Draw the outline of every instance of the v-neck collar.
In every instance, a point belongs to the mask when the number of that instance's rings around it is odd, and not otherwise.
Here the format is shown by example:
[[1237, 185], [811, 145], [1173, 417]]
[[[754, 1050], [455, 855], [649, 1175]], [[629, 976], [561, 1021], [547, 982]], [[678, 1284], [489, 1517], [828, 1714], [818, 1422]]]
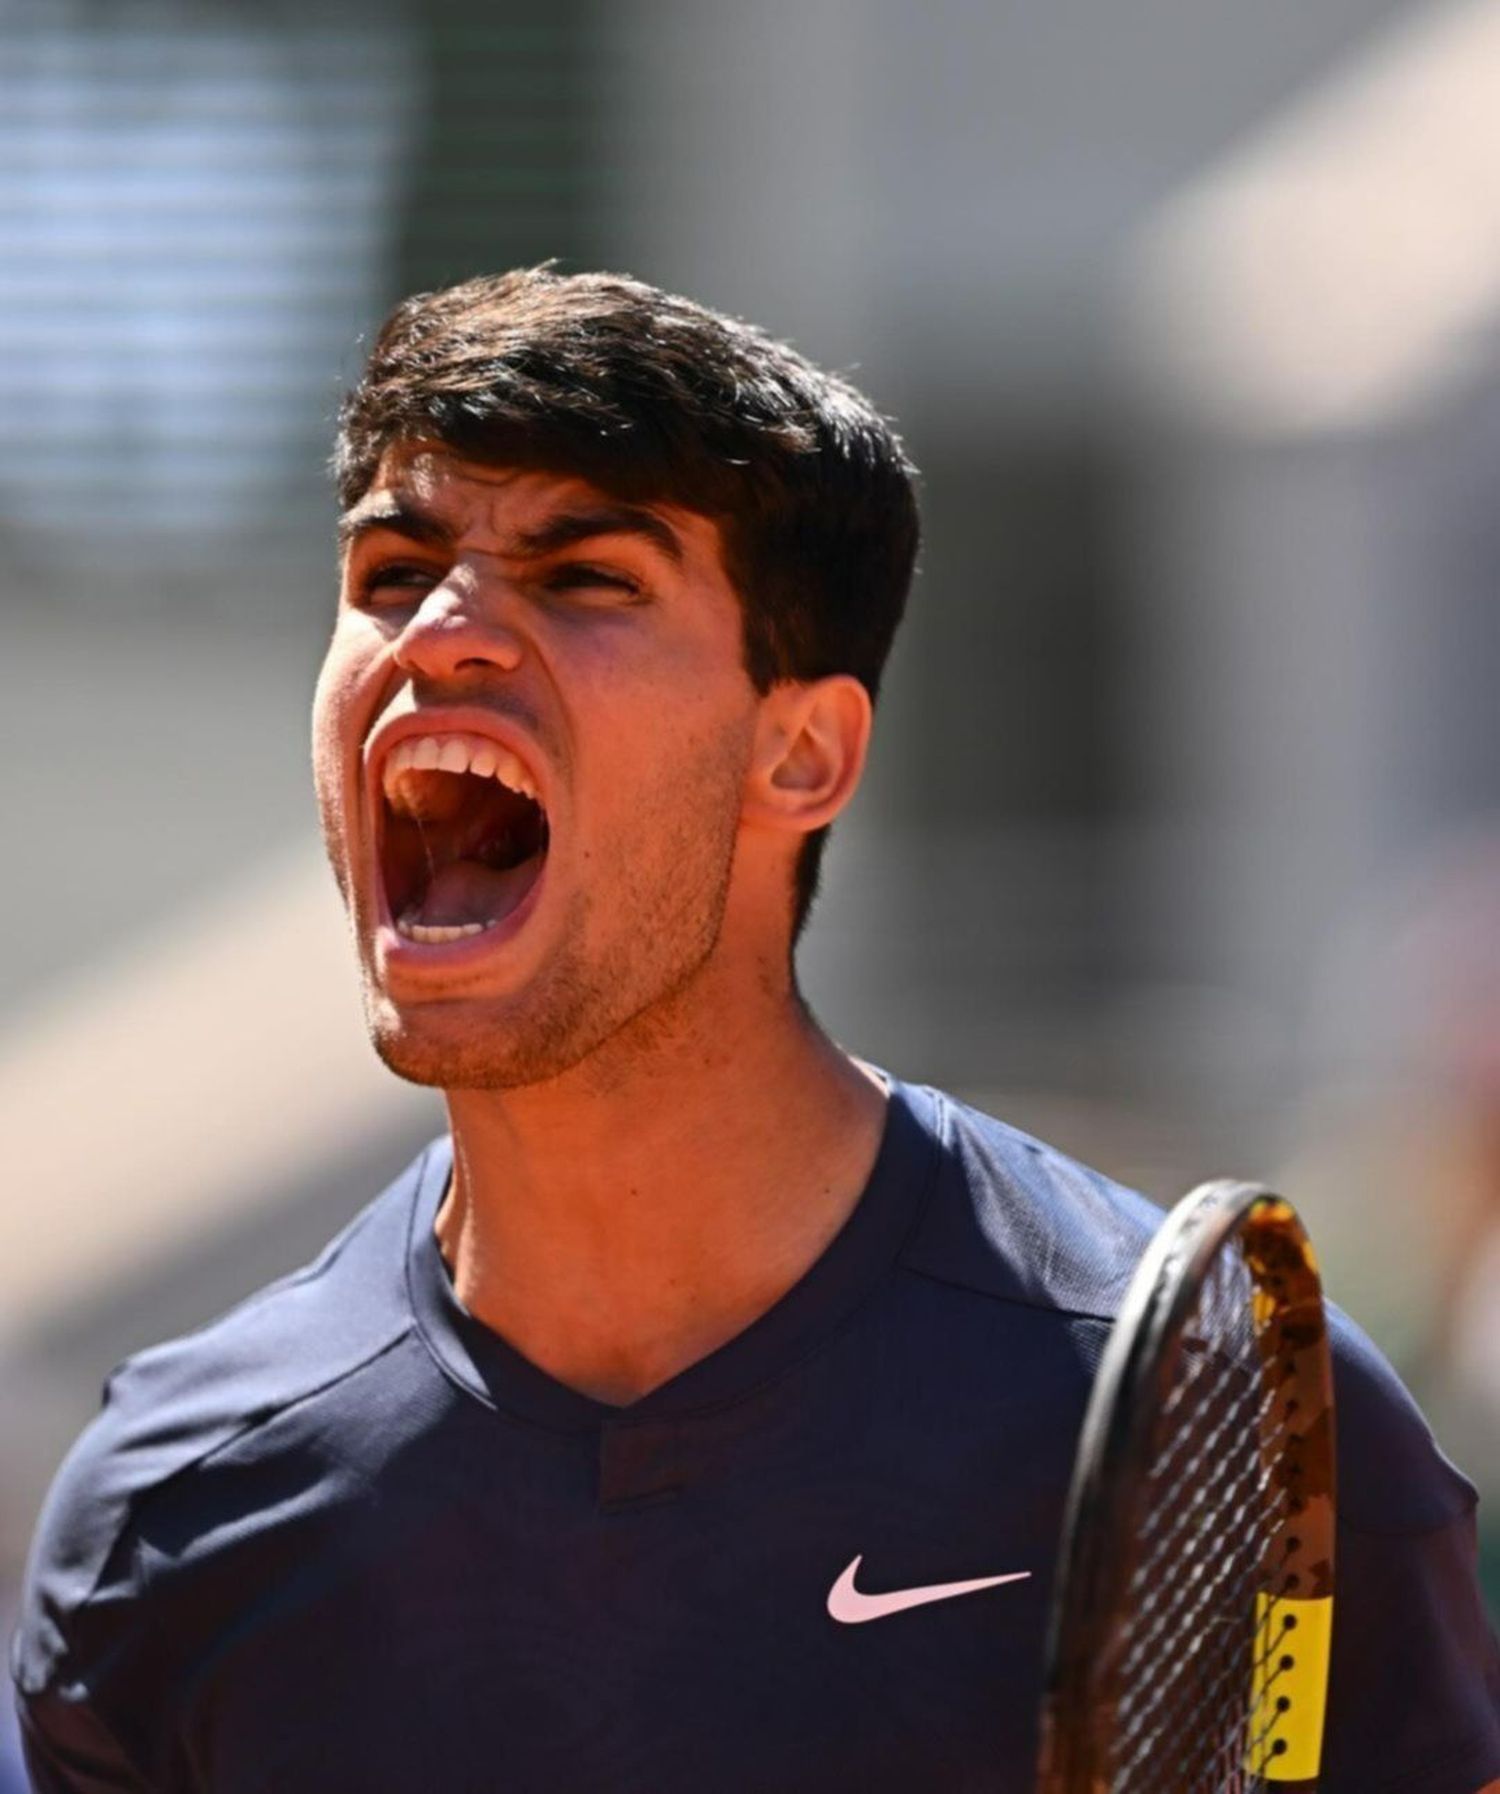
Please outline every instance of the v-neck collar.
[[419, 1168], [412, 1204], [407, 1254], [408, 1290], [424, 1341], [448, 1374], [478, 1400], [512, 1415], [556, 1430], [581, 1431], [620, 1421], [680, 1419], [735, 1403], [792, 1367], [856, 1307], [892, 1266], [932, 1183], [939, 1153], [934, 1094], [886, 1076], [889, 1091], [882, 1139], [866, 1186], [842, 1228], [798, 1281], [762, 1315], [731, 1339], [634, 1403], [616, 1407], [558, 1382], [468, 1311], [458, 1299], [434, 1232], [435, 1219], [452, 1171], [452, 1141], [447, 1135], [432, 1144]]

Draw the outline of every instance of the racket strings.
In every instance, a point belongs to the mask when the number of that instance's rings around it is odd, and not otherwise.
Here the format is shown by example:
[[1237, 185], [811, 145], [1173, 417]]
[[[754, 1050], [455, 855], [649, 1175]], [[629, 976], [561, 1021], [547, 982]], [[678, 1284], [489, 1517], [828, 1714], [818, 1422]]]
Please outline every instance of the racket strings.
[[[1183, 1546], [1193, 1531], [1201, 1532], [1209, 1519], [1225, 1530], [1232, 1524], [1242, 1524], [1255, 1513], [1270, 1518], [1268, 1503], [1276, 1503], [1276, 1518], [1281, 1518], [1281, 1495], [1270, 1489], [1270, 1479], [1263, 1466], [1238, 1464], [1233, 1456], [1223, 1452], [1211, 1460], [1206, 1450], [1191, 1468], [1198, 1468], [1207, 1460], [1210, 1466], [1195, 1477], [1193, 1494], [1181, 1507], [1167, 1534], [1141, 1534], [1142, 1547], [1150, 1553], [1131, 1575], [1132, 1594], [1141, 1602], [1143, 1614], [1160, 1605], [1161, 1596], [1152, 1585], [1153, 1566]], [[1262, 1419], [1263, 1411], [1252, 1410], [1240, 1418], [1242, 1424], [1255, 1425]], [[1202, 1562], [1189, 1564], [1188, 1579], [1202, 1573]], [[1246, 1484], [1237, 1503], [1233, 1492]], [[1285, 1436], [1284, 1431], [1270, 1435], [1273, 1441]], [[1232, 1434], [1233, 1427], [1225, 1427], [1220, 1434]], [[1171, 1617], [1170, 1610], [1159, 1617]], [[1228, 1442], [1221, 1436], [1220, 1446]]]
[[[1261, 1785], [1257, 1775], [1283, 1745], [1272, 1736], [1290, 1702], [1273, 1702], [1273, 1688], [1280, 1671], [1275, 1669], [1258, 1684], [1245, 1670], [1262, 1576], [1258, 1564], [1244, 1560], [1222, 1564], [1217, 1574], [1204, 1581], [1198, 1599], [1177, 1614], [1176, 1638], [1186, 1641], [1168, 1685], [1126, 1729], [1114, 1756], [1121, 1771], [1111, 1782], [1112, 1788], [1162, 1787], [1164, 1763], [1172, 1765], [1171, 1788], [1222, 1792]], [[1259, 1688], [1261, 1723], [1252, 1730], [1246, 1684]], [[1266, 1631], [1263, 1622], [1260, 1636], [1268, 1644], [1280, 1641], [1281, 1631]], [[1258, 1660], [1270, 1654], [1264, 1646], [1254, 1653]]]
[[1274, 1620], [1277, 1605], [1257, 1600], [1283, 1566], [1272, 1563], [1291, 1517], [1291, 1497], [1276, 1469], [1292, 1432], [1253, 1319], [1248, 1271], [1240, 1254], [1221, 1259], [1202, 1292], [1179, 1359], [1177, 1379], [1163, 1401], [1135, 1539], [1131, 1625], [1120, 1642], [1114, 1738], [1110, 1765], [1109, 1794], [1247, 1794], [1262, 1787], [1262, 1772], [1278, 1746], [1274, 1734], [1285, 1710], [1273, 1691], [1285, 1627]]
[[[1264, 1437], [1275, 1446], [1284, 1435], [1284, 1427], [1268, 1434], [1266, 1420], [1275, 1400], [1260, 1377], [1247, 1377], [1241, 1367], [1218, 1360], [1220, 1372], [1200, 1410], [1213, 1417], [1206, 1433], [1201, 1433], [1195, 1418], [1181, 1424], [1151, 1466], [1147, 1478], [1151, 1505], [1138, 1531], [1139, 1559], [1131, 1579], [1132, 1591], [1150, 1600], [1160, 1561], [1168, 1557], [1187, 1533], [1202, 1522], [1203, 1514], [1219, 1493], [1224, 1483], [1244, 1462], [1264, 1468], [1264, 1452], [1236, 1456], [1225, 1447]], [[1164, 1426], [1173, 1426], [1184, 1403], [1180, 1400], [1163, 1405]], [[1188, 1385], [1179, 1386], [1174, 1395], [1192, 1394], [1210, 1373], [1200, 1370]], [[1195, 1491], [1185, 1502], [1167, 1498], [1175, 1484], [1185, 1484]], [[1193, 1454], [1178, 1470], [1177, 1459], [1188, 1450]], [[1238, 1395], [1225, 1394], [1235, 1382], [1239, 1384]], [[1255, 1484], [1257, 1490], [1265, 1484], [1262, 1476]]]
[[[1274, 1734], [1289, 1703], [1275, 1703], [1269, 1691], [1281, 1672], [1271, 1671], [1263, 1685], [1267, 1699], [1266, 1718], [1257, 1729], [1248, 1730], [1244, 1724], [1204, 1725], [1202, 1714], [1232, 1707], [1240, 1715], [1244, 1707], [1244, 1645], [1255, 1626], [1248, 1618], [1238, 1624], [1233, 1648], [1226, 1649], [1222, 1620], [1212, 1637], [1190, 1632], [1185, 1672], [1175, 1679], [1174, 1698], [1167, 1704], [1158, 1703], [1150, 1731], [1134, 1726], [1130, 1738], [1122, 1738], [1121, 1747], [1132, 1752], [1125, 1768], [1138, 1771], [1136, 1779], [1111, 1782], [1111, 1788], [1162, 1788], [1162, 1758], [1174, 1765], [1170, 1788], [1213, 1794], [1234, 1794], [1261, 1787], [1260, 1775], [1276, 1751]], [[1238, 1605], [1245, 1614], [1253, 1613], [1260, 1574], [1247, 1563], [1225, 1568], [1210, 1592]], [[1217, 1645], [1217, 1653], [1206, 1667], [1201, 1657]], [[1185, 1617], [1188, 1628], [1198, 1620], [1201, 1609]], [[1263, 1622], [1255, 1637], [1274, 1636]], [[1264, 1661], [1270, 1652], [1261, 1652], [1255, 1661]]]
[[1204, 1729], [1204, 1721], [1237, 1678], [1242, 1664], [1247, 1622], [1216, 1617], [1216, 1610], [1226, 1609], [1249, 1594], [1253, 1603], [1254, 1572], [1248, 1565], [1230, 1560], [1220, 1565], [1216, 1573], [1200, 1577], [1191, 1600], [1180, 1603], [1157, 1629], [1156, 1651], [1170, 1664], [1165, 1674], [1135, 1663], [1131, 1673], [1152, 1679], [1152, 1693], [1120, 1718], [1115, 1750], [1117, 1766], [1124, 1778], [1113, 1786], [1134, 1786], [1137, 1774], [1142, 1787], [1155, 1785], [1162, 1755], [1183, 1767], [1184, 1739], [1210, 1745], [1216, 1733]]
[[[1225, 1455], [1224, 1446], [1237, 1440], [1237, 1429], [1262, 1426], [1272, 1398], [1251, 1384], [1233, 1405], [1218, 1404], [1220, 1416], [1182, 1470], [1180, 1480], [1191, 1485], [1206, 1463], [1214, 1467], [1209, 1480], [1197, 1480], [1195, 1493], [1187, 1503], [1174, 1507], [1164, 1502], [1148, 1517], [1139, 1535], [1144, 1550], [1164, 1553], [1199, 1519], [1201, 1510], [1212, 1498], [1217, 1485], [1214, 1477], [1222, 1466], [1234, 1464], [1234, 1457]], [[1175, 1441], [1173, 1450], [1159, 1468], [1153, 1466], [1152, 1481], [1158, 1485], [1166, 1484], [1176, 1452]], [[1186, 1451], [1193, 1440], [1193, 1429], [1185, 1426], [1180, 1436]], [[1138, 1566], [1131, 1580], [1134, 1587], [1144, 1581], [1145, 1563]], [[1167, 1535], [1160, 1535], [1161, 1524], [1171, 1527]]]
[[[1193, 1746], [1219, 1754], [1240, 1741], [1203, 1727], [1204, 1714], [1238, 1698], [1244, 1675], [1245, 1650], [1253, 1625], [1254, 1597], [1259, 1581], [1259, 1565], [1243, 1558], [1226, 1557], [1213, 1573], [1198, 1565], [1192, 1575], [1192, 1596], [1154, 1614], [1154, 1624], [1127, 1661], [1126, 1676], [1147, 1677], [1152, 1656], [1168, 1656], [1170, 1667], [1153, 1681], [1151, 1694], [1122, 1714], [1116, 1749], [1121, 1775], [1139, 1775], [1111, 1785], [1117, 1787], [1159, 1787], [1160, 1763], [1164, 1749], [1184, 1770], [1194, 1770]], [[1227, 1524], [1237, 1524], [1258, 1500], [1252, 1489], [1229, 1515]], [[1193, 1719], [1195, 1730], [1184, 1741], [1184, 1720]], [[1226, 1621], [1225, 1612], [1245, 1616]], [[1216, 1780], [1207, 1785], [1217, 1790], [1223, 1784]]]
[[[1200, 1563], [1190, 1568], [1179, 1587], [1180, 1592], [1166, 1605], [1158, 1604], [1149, 1614], [1149, 1623], [1133, 1637], [1125, 1662], [1128, 1669], [1141, 1671], [1153, 1656], [1160, 1654], [1172, 1634], [1189, 1636], [1188, 1652], [1196, 1648], [1198, 1640], [1191, 1628], [1222, 1595], [1224, 1582], [1237, 1572], [1251, 1576], [1259, 1575], [1260, 1564], [1227, 1556], [1215, 1572]], [[1260, 1510], [1261, 1497], [1258, 1489], [1252, 1486], [1238, 1504], [1226, 1511], [1225, 1525], [1243, 1524], [1247, 1516]], [[1168, 1689], [1174, 1679], [1170, 1673], [1155, 1684], [1158, 1689]], [[1156, 1694], [1142, 1709], [1143, 1716], [1163, 1697]]]

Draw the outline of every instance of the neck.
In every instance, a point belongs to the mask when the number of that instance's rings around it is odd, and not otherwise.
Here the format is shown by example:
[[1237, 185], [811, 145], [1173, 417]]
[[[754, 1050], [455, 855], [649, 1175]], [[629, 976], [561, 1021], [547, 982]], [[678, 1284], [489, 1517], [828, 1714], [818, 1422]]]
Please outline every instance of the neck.
[[435, 1229], [459, 1298], [471, 1312], [557, 1380], [607, 1402], [628, 1404], [723, 1344], [776, 1302], [827, 1247], [855, 1205], [871, 1171], [883, 1126], [885, 1099], [879, 1081], [825, 1037], [789, 989], [757, 1026], [679, 1028], [615, 1057], [608, 1069], [593, 1061], [547, 1083], [506, 1091], [456, 1090], [447, 1094], [455, 1148], [454, 1179]]

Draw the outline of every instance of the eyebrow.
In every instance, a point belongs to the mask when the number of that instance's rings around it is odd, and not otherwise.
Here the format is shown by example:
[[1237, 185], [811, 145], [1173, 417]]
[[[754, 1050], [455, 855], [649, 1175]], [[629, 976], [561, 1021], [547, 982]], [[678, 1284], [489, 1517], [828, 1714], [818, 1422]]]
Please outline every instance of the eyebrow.
[[393, 495], [361, 501], [339, 519], [337, 533], [339, 547], [345, 551], [358, 539], [377, 530], [389, 531], [428, 545], [441, 545], [451, 542], [453, 535], [450, 525], [439, 515]]
[[[622, 503], [609, 503], [555, 513], [535, 529], [517, 532], [510, 552], [520, 557], [539, 559], [604, 535], [632, 535], [643, 539], [679, 567], [684, 561], [684, 549], [679, 536], [664, 519], [645, 507]], [[441, 515], [394, 495], [385, 495], [360, 502], [339, 520], [337, 532], [340, 549], [347, 551], [356, 540], [376, 530], [389, 531], [430, 546], [450, 545], [455, 535], [451, 524]]]
[[535, 530], [519, 532], [516, 539], [518, 553], [539, 558], [600, 536], [625, 534], [643, 538], [675, 564], [682, 565], [684, 551], [677, 533], [658, 515], [644, 507], [619, 503], [557, 513]]

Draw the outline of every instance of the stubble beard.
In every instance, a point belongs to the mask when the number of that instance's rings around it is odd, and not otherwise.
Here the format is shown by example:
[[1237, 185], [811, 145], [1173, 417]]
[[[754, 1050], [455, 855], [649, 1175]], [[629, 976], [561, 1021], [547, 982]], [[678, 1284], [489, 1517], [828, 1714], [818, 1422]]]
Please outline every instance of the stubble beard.
[[391, 1071], [411, 1083], [446, 1089], [508, 1090], [549, 1082], [586, 1066], [611, 1083], [660, 1045], [673, 1028], [721, 938], [733, 870], [743, 758], [726, 743], [712, 766], [702, 767], [690, 804], [673, 803], [674, 818], [640, 816], [631, 842], [658, 841], [649, 866], [625, 843], [613, 858], [617, 875], [575, 895], [561, 951], [525, 992], [487, 1008], [480, 998], [401, 1011], [364, 971], [366, 1022], [377, 1054]]

